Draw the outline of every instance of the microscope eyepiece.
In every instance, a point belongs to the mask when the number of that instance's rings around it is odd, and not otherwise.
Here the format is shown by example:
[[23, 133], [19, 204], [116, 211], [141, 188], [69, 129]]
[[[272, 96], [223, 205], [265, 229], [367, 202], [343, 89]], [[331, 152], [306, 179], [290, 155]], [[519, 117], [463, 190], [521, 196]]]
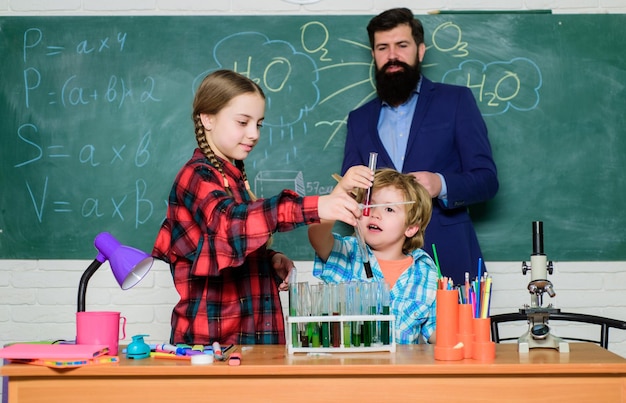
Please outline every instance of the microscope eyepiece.
[[544, 255], [543, 234], [543, 221], [533, 221], [532, 224], [532, 233], [533, 251], [533, 255]]

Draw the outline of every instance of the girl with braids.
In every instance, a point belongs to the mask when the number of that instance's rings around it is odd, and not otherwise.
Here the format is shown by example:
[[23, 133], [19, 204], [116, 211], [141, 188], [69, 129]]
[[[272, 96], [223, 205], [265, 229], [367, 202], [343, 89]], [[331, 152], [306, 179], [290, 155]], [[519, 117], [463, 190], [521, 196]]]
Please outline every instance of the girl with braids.
[[346, 191], [337, 186], [331, 195], [301, 197], [289, 189], [269, 198], [256, 200], [249, 187], [243, 161], [258, 142], [264, 117], [265, 99], [262, 89], [250, 79], [229, 70], [218, 70], [207, 76], [200, 85], [195, 96], [192, 115], [198, 147], [177, 175], [168, 200], [167, 215], [155, 241], [153, 256], [168, 262], [180, 299], [173, 310], [170, 343], [200, 344], [209, 345], [216, 341], [223, 344], [285, 344], [284, 321], [278, 290], [286, 289], [286, 279], [294, 263], [284, 255], [268, 248], [270, 237], [275, 231], [288, 231], [300, 226], [327, 220], [341, 220], [352, 226], [361, 214], [358, 204]]

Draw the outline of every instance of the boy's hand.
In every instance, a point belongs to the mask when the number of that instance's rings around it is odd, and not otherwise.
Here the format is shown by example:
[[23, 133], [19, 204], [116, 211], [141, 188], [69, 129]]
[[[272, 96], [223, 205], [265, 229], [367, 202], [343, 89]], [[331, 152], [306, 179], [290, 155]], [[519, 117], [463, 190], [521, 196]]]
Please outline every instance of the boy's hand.
[[372, 186], [374, 178], [374, 172], [364, 165], [352, 166], [347, 170], [343, 177], [341, 177], [338, 184], [332, 192], [341, 191], [352, 195], [355, 188], [367, 189]]

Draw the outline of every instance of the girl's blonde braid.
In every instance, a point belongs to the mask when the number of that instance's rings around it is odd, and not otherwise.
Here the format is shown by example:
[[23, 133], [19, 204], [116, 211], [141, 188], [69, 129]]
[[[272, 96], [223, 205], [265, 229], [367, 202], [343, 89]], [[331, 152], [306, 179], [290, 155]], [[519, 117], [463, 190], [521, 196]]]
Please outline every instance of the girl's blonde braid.
[[257, 199], [256, 195], [253, 193], [250, 187], [244, 165], [244, 162], [241, 160], [236, 160], [235, 163], [236, 167], [241, 171], [246, 189], [252, 201], [256, 201]]
[[225, 175], [223, 171], [223, 167], [215, 155], [213, 151], [208, 143], [206, 134], [205, 129], [202, 123], [199, 115], [197, 115], [194, 120], [195, 122], [195, 136], [199, 147], [203, 154], [209, 159], [210, 163], [216, 167], [222, 176], [225, 189], [231, 196], [232, 194], [228, 180]]

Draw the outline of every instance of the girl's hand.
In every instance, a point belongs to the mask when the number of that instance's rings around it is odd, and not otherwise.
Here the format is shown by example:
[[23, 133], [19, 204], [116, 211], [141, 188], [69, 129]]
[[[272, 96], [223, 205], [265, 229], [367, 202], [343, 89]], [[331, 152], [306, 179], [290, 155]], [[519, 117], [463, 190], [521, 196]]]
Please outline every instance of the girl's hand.
[[344, 192], [339, 192], [333, 191], [330, 195], [320, 196], [318, 200], [318, 214], [321, 220], [325, 220], [334, 221], [339, 220], [344, 222], [349, 225], [353, 226], [357, 224], [357, 219], [361, 216], [362, 212], [357, 202], [351, 196]]
[[272, 256], [272, 266], [277, 274], [283, 281], [278, 287], [279, 291], [284, 291], [288, 290], [288, 278], [291, 271], [295, 266], [293, 261], [283, 254], [281, 253], [277, 253]]

